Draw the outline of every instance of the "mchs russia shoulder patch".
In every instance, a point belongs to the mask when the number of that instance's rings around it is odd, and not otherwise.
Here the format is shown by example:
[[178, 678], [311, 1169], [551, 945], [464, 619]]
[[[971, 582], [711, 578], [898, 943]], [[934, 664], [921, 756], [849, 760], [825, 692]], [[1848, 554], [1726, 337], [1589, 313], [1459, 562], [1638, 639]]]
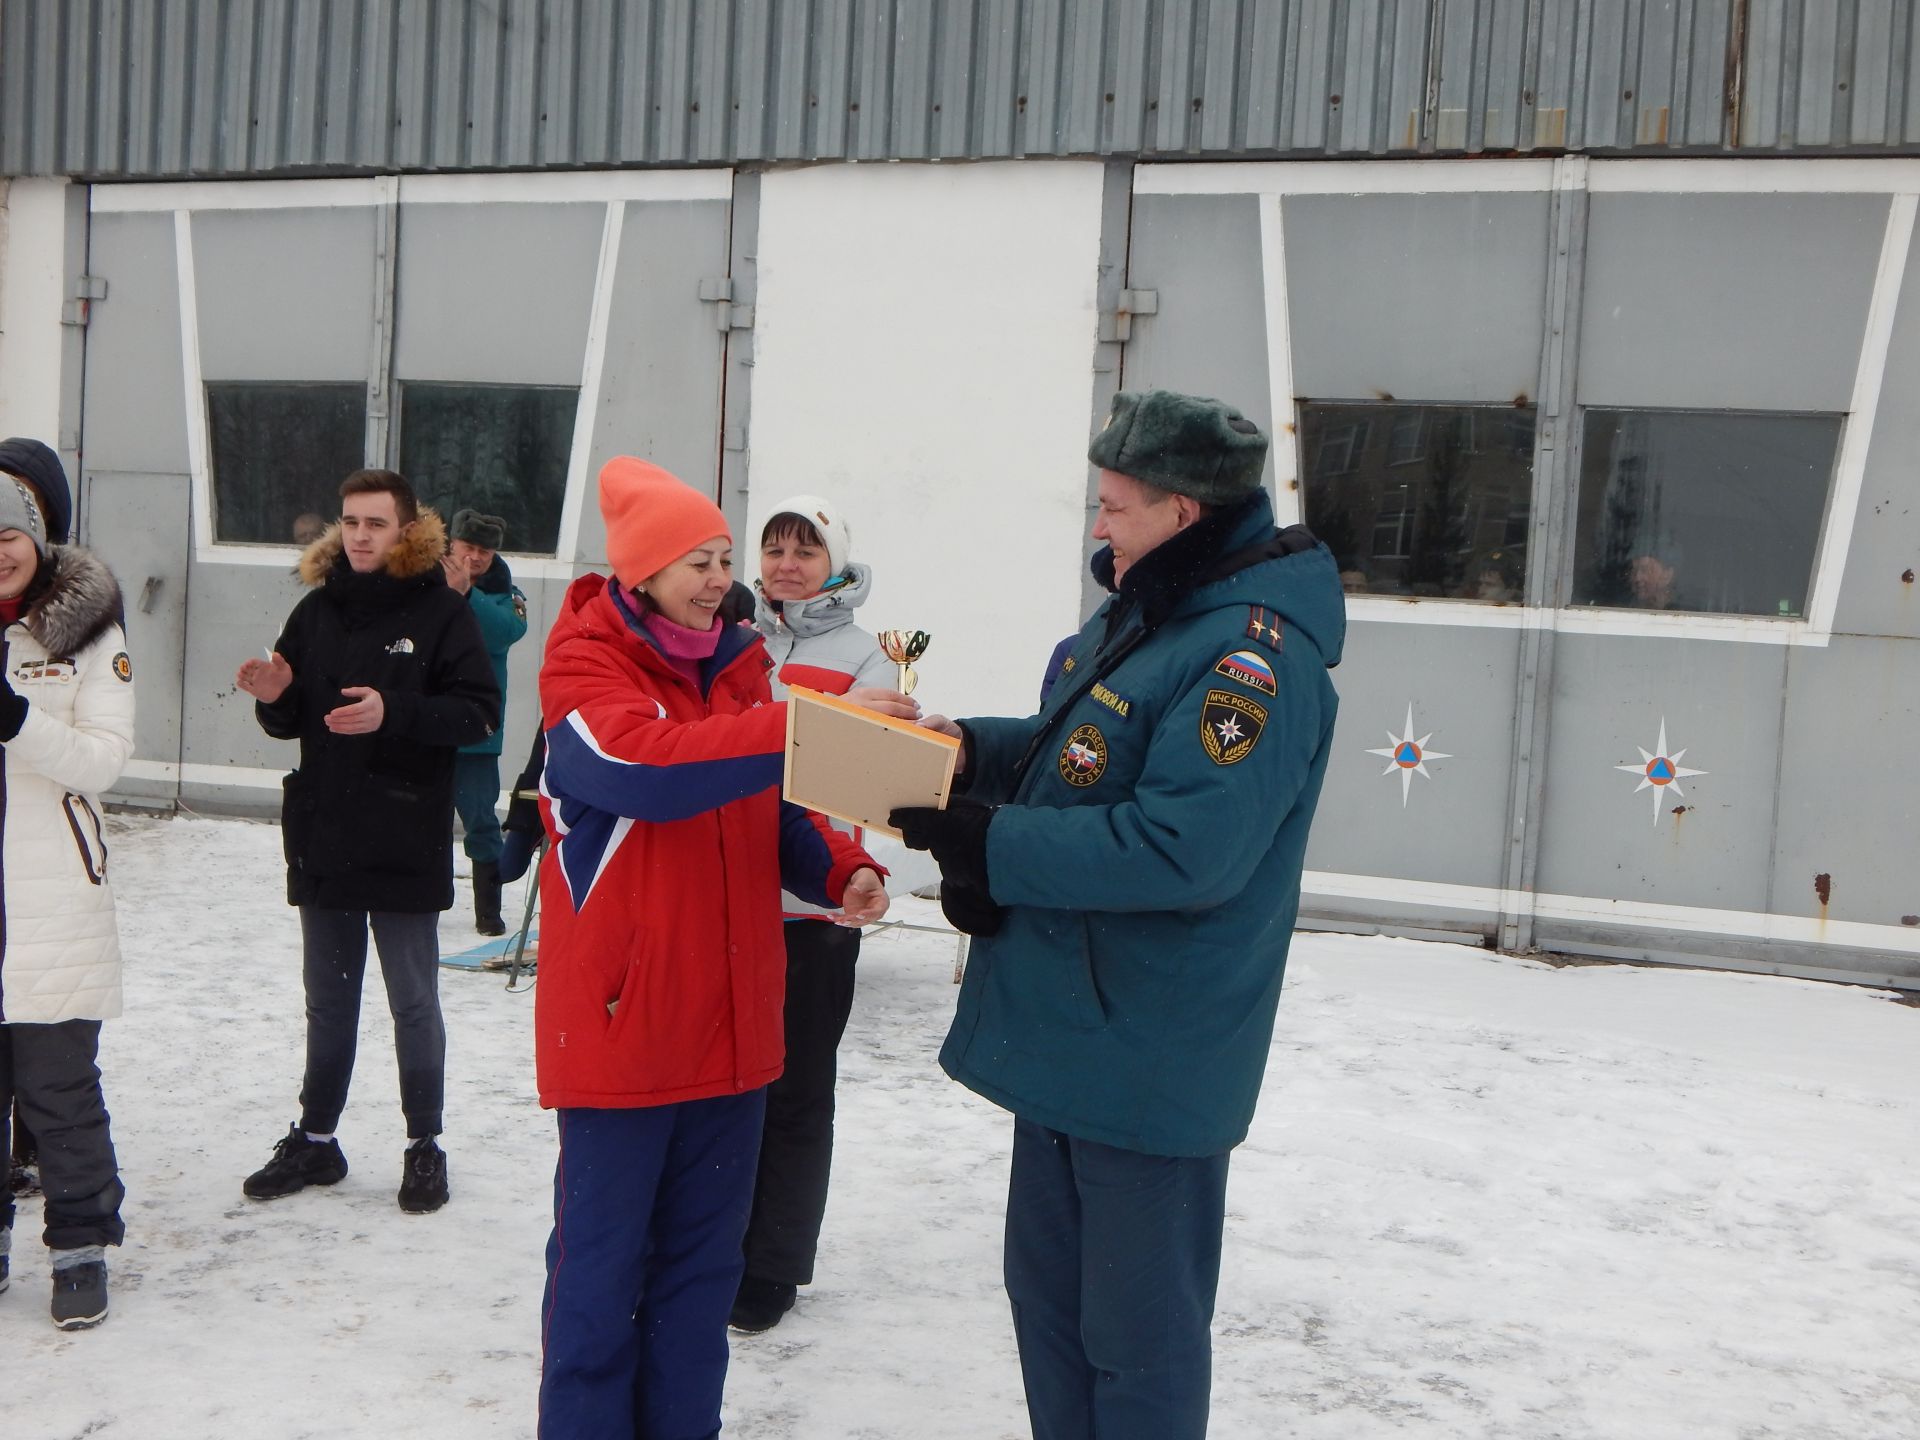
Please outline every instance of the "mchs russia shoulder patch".
[[1268, 717], [1266, 708], [1236, 692], [1209, 688], [1206, 694], [1200, 724], [1201, 739], [1208, 757], [1218, 765], [1234, 764], [1245, 758], [1257, 743]]

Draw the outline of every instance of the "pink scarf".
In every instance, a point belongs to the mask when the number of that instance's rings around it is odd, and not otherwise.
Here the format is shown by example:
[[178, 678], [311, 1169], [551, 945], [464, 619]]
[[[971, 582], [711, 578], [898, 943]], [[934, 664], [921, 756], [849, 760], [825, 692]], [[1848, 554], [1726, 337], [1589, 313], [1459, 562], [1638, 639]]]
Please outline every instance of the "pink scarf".
[[721, 626], [717, 619], [706, 631], [698, 631], [676, 624], [655, 611], [649, 611], [641, 621], [675, 670], [699, 691], [700, 687], [700, 661], [713, 657], [721, 637]]

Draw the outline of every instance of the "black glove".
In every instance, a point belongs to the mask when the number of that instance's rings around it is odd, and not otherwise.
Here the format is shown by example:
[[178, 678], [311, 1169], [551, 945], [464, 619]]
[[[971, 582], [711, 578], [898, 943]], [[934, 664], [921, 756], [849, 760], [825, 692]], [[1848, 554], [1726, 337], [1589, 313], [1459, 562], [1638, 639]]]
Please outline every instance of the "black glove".
[[893, 810], [887, 819], [890, 826], [900, 832], [905, 845], [910, 849], [930, 851], [941, 869], [944, 881], [976, 892], [985, 901], [992, 904], [988, 879], [986, 842], [995, 807], [975, 801], [956, 799], [944, 810], [927, 807], [905, 807]]
[[997, 934], [1004, 919], [1006, 909], [994, 903], [985, 893], [943, 879], [940, 888], [940, 900], [943, 913], [952, 925], [962, 933], [985, 938]]
[[23, 726], [28, 713], [29, 702], [15, 692], [4, 671], [0, 669], [0, 744], [16, 738]]

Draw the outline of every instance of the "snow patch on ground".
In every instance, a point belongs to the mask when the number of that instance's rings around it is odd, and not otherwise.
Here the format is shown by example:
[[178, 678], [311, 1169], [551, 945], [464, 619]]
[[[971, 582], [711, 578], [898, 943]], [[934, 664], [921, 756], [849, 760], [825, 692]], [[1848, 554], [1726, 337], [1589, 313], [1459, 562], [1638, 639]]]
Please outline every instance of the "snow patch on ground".
[[[1755, 976], [1609, 967], [1552, 968], [1456, 946], [1304, 935], [1296, 941], [1260, 1115], [1233, 1163], [1216, 1351], [1213, 1436], [1353, 1440], [1374, 1436], [1897, 1440], [1920, 1433], [1920, 1098], [1920, 1014], [1873, 992]], [[8, 1436], [508, 1437], [532, 1434], [553, 1126], [534, 1101], [530, 997], [505, 993], [498, 975], [442, 972], [450, 1041], [447, 1145], [454, 1200], [439, 1216], [405, 1217], [394, 1205], [404, 1141], [384, 999], [370, 974], [357, 1082], [340, 1135], [353, 1171], [340, 1186], [264, 1205], [238, 1189], [295, 1115], [302, 1040], [297, 922], [284, 904], [277, 828], [232, 821], [115, 819], [110, 833], [127, 962], [128, 1015], [107, 1027], [102, 1060], [128, 1194], [128, 1245], [111, 1255], [114, 1315], [99, 1331], [64, 1336], [48, 1325], [37, 1210], [24, 1207], [0, 1323]], [[740, 1436], [1016, 1440], [1028, 1433], [998, 1264], [1010, 1119], [943, 1078], [934, 1060], [953, 998], [951, 939], [900, 930], [869, 937], [843, 1058], [837, 1171], [817, 1282], [779, 1329], [735, 1344], [726, 1429]], [[441, 926], [447, 950], [472, 943], [465, 894]]]

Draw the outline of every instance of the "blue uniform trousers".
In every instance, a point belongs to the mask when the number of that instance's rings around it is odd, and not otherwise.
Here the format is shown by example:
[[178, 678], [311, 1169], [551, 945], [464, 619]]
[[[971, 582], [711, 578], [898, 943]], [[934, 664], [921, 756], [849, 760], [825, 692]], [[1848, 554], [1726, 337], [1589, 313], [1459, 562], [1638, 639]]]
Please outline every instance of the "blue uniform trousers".
[[568, 1108], [558, 1111], [560, 1153], [555, 1176], [555, 1221], [547, 1252], [539, 1433], [543, 1440], [705, 1440], [717, 1434], [728, 1358], [727, 1320], [743, 1269], [742, 1240], [750, 1210], [766, 1092], [763, 1088], [738, 1095], [631, 1109]]
[[1211, 1323], [1220, 1264], [1228, 1154], [1196, 1158], [1155, 1156], [1083, 1140], [1016, 1118], [1005, 1242], [1005, 1272], [1034, 1440], [1201, 1440], [1207, 1429], [1211, 1372]]
[[501, 857], [504, 839], [496, 810], [500, 789], [498, 755], [458, 753], [455, 758], [454, 789], [455, 808], [464, 829], [463, 848], [468, 860], [480, 863], [497, 862]]

